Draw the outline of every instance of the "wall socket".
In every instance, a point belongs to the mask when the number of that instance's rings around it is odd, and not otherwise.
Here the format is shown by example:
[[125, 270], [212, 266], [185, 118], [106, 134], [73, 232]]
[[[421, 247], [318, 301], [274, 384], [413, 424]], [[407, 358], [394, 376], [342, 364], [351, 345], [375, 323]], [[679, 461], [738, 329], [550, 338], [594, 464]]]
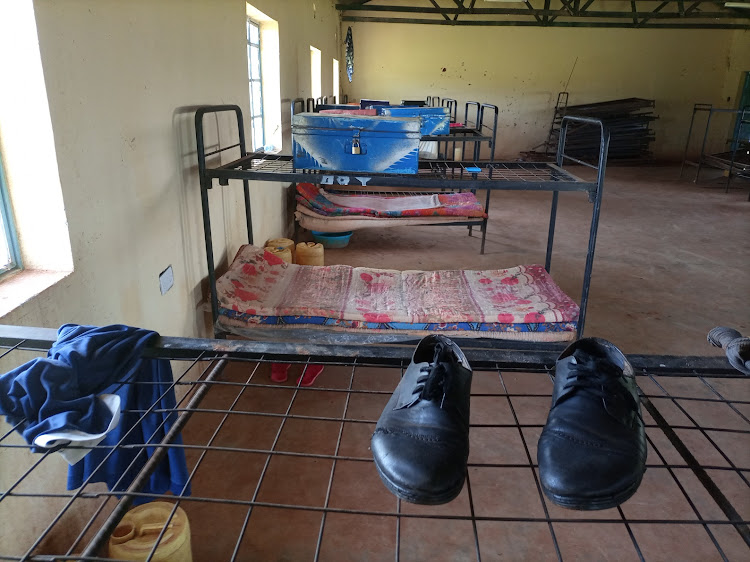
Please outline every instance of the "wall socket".
[[161, 294], [163, 295], [173, 287], [174, 281], [174, 277], [173, 270], [170, 264], [166, 269], [159, 274], [159, 282]]

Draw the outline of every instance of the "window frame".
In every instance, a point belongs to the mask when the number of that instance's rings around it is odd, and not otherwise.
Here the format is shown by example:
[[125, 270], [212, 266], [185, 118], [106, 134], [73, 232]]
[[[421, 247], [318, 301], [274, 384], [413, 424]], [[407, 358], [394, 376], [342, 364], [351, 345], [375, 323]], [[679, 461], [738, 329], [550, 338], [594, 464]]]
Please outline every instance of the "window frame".
[[[246, 33], [247, 47], [249, 90], [250, 98], [250, 119], [253, 150], [261, 150], [265, 145], [265, 116], [263, 106], [263, 84], [262, 80], [263, 72], [262, 67], [261, 44], [261, 26], [259, 22], [247, 16]], [[251, 58], [252, 47], [257, 47], [258, 57], [258, 77], [252, 77], [253, 62]], [[254, 84], [257, 84], [260, 103], [260, 107], [256, 108], [254, 104]], [[250, 38], [250, 27], [257, 28], [258, 39], [257, 43], [252, 42]], [[255, 125], [257, 117], [260, 117], [260, 128], [259, 133], [261, 141], [260, 146], [256, 146], [256, 137], [258, 132]]]
[[8, 249], [9, 259], [9, 263], [0, 265], [0, 276], [9, 272], [22, 269], [22, 263], [16, 228], [8, 189], [1, 154], [0, 157], [0, 217], [2, 220], [4, 234]]

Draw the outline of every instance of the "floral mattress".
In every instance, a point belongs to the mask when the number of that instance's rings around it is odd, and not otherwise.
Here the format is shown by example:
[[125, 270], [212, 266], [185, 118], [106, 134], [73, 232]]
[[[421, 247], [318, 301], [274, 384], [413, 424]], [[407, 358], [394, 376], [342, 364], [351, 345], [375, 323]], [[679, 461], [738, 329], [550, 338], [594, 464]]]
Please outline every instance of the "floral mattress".
[[[417, 193], [413, 196], [391, 196], [375, 197], [375, 194], [366, 195], [356, 194], [349, 194], [344, 191], [329, 190], [321, 192], [319, 187], [310, 183], [299, 183], [296, 187], [297, 192], [296, 199], [298, 204], [308, 208], [320, 215], [333, 216], [369, 216], [386, 218], [448, 216], [471, 217], [487, 217], [482, 206], [472, 192], [452, 193], [440, 193], [435, 196], [437, 204], [428, 208], [419, 207], [425, 197]], [[385, 201], [398, 199], [401, 210], [377, 210], [365, 204], [376, 198]], [[405, 202], [411, 200], [415, 202], [415, 208], [410, 208]], [[329, 194], [334, 194], [337, 202], [332, 201], [325, 196]], [[341, 204], [341, 200], [349, 200], [345, 206]]]
[[355, 331], [359, 333], [400, 333], [420, 336], [433, 332], [447, 332], [450, 337], [476, 337], [538, 341], [565, 341], [574, 339], [579, 311], [579, 306], [557, 286], [541, 265], [533, 265], [497, 270], [402, 271], [353, 267], [344, 265], [308, 266], [289, 264], [260, 248], [248, 245], [241, 248], [226, 274], [217, 281], [219, 308], [219, 327], [230, 332], [241, 333], [237, 328], [262, 327]]

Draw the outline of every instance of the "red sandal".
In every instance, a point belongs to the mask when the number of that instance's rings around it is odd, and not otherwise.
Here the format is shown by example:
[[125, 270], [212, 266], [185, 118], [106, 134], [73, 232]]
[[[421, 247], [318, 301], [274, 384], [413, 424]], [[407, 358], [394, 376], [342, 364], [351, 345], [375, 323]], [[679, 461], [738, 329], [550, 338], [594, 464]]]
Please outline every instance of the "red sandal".
[[306, 387], [312, 386], [317, 378], [322, 372], [324, 368], [323, 365], [306, 365], [303, 370], [303, 374], [297, 379], [297, 384], [301, 386]]
[[288, 377], [288, 371], [291, 365], [292, 364], [273, 363], [271, 366], [271, 374], [270, 378], [272, 382], [279, 383], [283, 383], [287, 381]]

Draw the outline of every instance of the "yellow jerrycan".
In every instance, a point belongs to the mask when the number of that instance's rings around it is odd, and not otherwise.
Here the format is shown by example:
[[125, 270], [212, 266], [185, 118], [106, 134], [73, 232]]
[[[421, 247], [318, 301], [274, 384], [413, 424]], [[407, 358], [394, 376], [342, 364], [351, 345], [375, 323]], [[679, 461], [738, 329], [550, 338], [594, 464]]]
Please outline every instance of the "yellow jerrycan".
[[[108, 547], [108, 557], [131, 561], [146, 561], [153, 547], [172, 511], [174, 504], [156, 501], [135, 507], [127, 512], [110, 537]], [[178, 506], [152, 558], [152, 562], [192, 562], [192, 558], [189, 521], [183, 509]]]

